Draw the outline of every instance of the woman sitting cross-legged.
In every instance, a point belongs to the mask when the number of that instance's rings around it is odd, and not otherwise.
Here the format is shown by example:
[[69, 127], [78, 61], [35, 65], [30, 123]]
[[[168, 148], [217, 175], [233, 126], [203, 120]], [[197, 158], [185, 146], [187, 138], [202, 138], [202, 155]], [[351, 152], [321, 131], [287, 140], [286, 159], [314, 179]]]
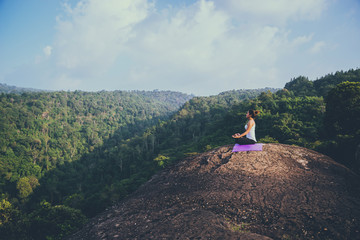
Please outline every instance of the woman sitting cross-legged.
[[231, 136], [234, 138], [236, 143], [242, 145], [250, 144], [254, 144], [258, 141], [256, 141], [255, 132], [255, 120], [254, 120], [259, 113], [259, 111], [255, 110], [249, 110], [246, 115], [246, 117], [248, 120], [247, 124], [245, 126], [245, 132], [241, 134], [240, 133], [236, 133], [233, 135]]

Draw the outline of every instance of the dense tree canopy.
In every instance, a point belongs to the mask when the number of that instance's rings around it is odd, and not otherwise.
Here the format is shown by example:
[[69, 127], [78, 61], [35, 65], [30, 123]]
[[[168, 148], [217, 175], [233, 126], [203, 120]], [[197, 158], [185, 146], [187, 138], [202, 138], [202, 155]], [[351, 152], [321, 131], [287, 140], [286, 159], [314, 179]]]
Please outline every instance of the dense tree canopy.
[[[12, 211], [7, 206], [5, 216], [12, 219], [8, 212], [14, 212], [20, 206], [26, 213], [25, 204], [29, 204], [29, 199], [38, 191], [37, 187], [48, 187], [50, 203], [58, 194], [56, 185], [70, 183], [71, 179], [64, 179], [64, 183], [56, 179], [48, 180], [53, 182], [44, 182], [48, 173], [62, 168], [67, 173], [64, 166], [72, 162], [77, 162], [81, 159], [96, 153], [103, 144], [110, 141], [118, 141], [130, 138], [135, 135], [143, 132], [146, 128], [166, 119], [185, 102], [193, 97], [182, 93], [166, 91], [155, 91], [151, 92], [139, 91], [126, 92], [122, 91], [90, 93], [86, 92], [77, 91], [73, 92], [27, 92], [20, 94], [0, 94], [0, 193], [2, 193], [0, 200], [10, 201]], [[37, 206], [46, 197], [37, 202], [30, 206]], [[70, 186], [64, 186], [65, 188], [73, 188]]]
[[314, 96], [316, 95], [316, 91], [314, 87], [314, 83], [308, 79], [309, 78], [303, 76], [299, 76], [298, 78], [293, 79], [289, 82], [285, 84], [285, 88], [291, 91], [297, 96]]
[[350, 82], [346, 81], [337, 85], [336, 87], [330, 90], [326, 98], [326, 102], [325, 127], [327, 139], [328, 139], [326, 152], [342, 163], [346, 164], [356, 170], [360, 170], [360, 164], [359, 159], [355, 159], [355, 154], [356, 150], [360, 145], [360, 82]]
[[331, 135], [344, 134], [342, 135], [351, 134], [356, 134], [360, 135], [360, 82], [343, 82], [331, 90], [326, 98], [326, 115], [327, 129], [329, 134]]
[[356, 70], [352, 69], [346, 72], [342, 71], [339, 71], [334, 74], [329, 74], [314, 81], [310, 81], [307, 77], [301, 76], [293, 79], [285, 85], [285, 88], [293, 92], [297, 96], [319, 96], [326, 97], [329, 91], [335, 87], [339, 84], [346, 81], [353, 82], [360, 82], [360, 69]]
[[37, 239], [42, 238], [59, 239], [81, 225], [87, 218], [95, 215], [130, 194], [160, 169], [181, 159], [220, 146], [233, 143], [232, 134], [243, 130], [246, 123], [245, 113], [250, 109], [260, 110], [260, 114], [256, 121], [256, 135], [260, 142], [276, 142], [299, 145], [329, 154], [337, 160], [356, 170], [354, 162], [354, 146], [359, 145], [359, 92], [360, 70], [351, 70], [347, 72], [338, 72], [313, 81], [301, 76], [292, 80], [282, 89], [234, 90], [207, 97], [195, 97], [184, 94], [166, 91], [136, 91], [128, 92], [122, 91], [89, 93], [80, 91], [70, 92], [46, 92], [15, 94], [0, 94], [0, 235], [12, 239]]

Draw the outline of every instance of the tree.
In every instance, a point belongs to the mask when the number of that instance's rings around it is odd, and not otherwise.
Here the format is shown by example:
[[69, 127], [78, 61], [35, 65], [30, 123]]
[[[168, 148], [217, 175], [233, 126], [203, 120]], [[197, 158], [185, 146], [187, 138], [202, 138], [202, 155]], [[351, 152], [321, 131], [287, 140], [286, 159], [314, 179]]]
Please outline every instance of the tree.
[[326, 98], [326, 113], [325, 124], [330, 135], [330, 136], [339, 135], [337, 134], [346, 135], [346, 134], [353, 135], [360, 135], [360, 82], [343, 82], [338, 85], [333, 89], [331, 90]]
[[286, 83], [285, 88], [293, 92], [294, 92], [295, 96], [316, 96], [316, 92], [314, 86], [313, 87], [313, 82], [308, 79], [309, 78], [302, 76], [300, 76], [296, 78], [291, 80], [290, 82]]
[[326, 150], [338, 161], [341, 162], [356, 171], [360, 171], [360, 162], [356, 162], [360, 159], [355, 157], [357, 148], [358, 150], [360, 143], [360, 82], [344, 82], [339, 84], [329, 92], [326, 98], [326, 104], [325, 123], [324, 123], [328, 137], [330, 140]]
[[29, 233], [30, 231], [30, 236], [34, 239], [63, 239], [67, 235], [85, 223], [86, 219], [80, 210], [75, 209], [62, 205], [51, 206], [51, 204], [47, 202], [42, 202], [40, 208], [29, 214], [30, 224]]
[[11, 216], [12, 209], [12, 205], [11, 204], [8, 200], [4, 199], [3, 198], [0, 202], [0, 226], [5, 223], [9, 221]]
[[163, 166], [165, 162], [169, 160], [170, 158], [166, 156], [160, 154], [153, 160], [159, 163], [158, 164], [159, 166]]
[[23, 177], [22, 179], [21, 177], [17, 183], [16, 187], [19, 192], [19, 194], [18, 192], [20, 198], [23, 199], [29, 196], [32, 192], [32, 188], [28, 178], [27, 177]]

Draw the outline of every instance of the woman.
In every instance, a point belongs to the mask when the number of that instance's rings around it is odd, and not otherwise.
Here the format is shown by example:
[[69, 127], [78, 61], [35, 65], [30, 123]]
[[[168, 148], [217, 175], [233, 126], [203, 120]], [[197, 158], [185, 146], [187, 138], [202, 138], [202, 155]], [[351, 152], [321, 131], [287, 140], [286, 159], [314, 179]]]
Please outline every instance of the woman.
[[255, 120], [254, 120], [259, 113], [259, 111], [255, 110], [249, 110], [246, 115], [246, 117], [248, 120], [247, 124], [245, 126], [245, 132], [241, 134], [240, 133], [236, 133], [233, 135], [232, 136], [235, 140], [236, 143], [242, 145], [250, 144], [254, 144], [258, 141], [256, 141], [255, 132]]

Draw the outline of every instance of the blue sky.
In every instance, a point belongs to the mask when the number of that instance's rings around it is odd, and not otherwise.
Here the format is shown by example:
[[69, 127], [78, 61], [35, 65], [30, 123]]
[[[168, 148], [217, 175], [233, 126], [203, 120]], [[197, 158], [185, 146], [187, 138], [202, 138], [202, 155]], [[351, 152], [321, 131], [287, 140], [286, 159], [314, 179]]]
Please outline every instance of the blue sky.
[[200, 95], [213, 95], [226, 90], [271, 87], [281, 88], [292, 78], [302, 75], [314, 80], [327, 74], [342, 70], [356, 69], [360, 67], [360, 0], [354, 0], [201, 0], [61, 0], [0, 0], [0, 83], [24, 87], [53, 90], [80, 90], [89, 91], [112, 90], [171, 90]]

